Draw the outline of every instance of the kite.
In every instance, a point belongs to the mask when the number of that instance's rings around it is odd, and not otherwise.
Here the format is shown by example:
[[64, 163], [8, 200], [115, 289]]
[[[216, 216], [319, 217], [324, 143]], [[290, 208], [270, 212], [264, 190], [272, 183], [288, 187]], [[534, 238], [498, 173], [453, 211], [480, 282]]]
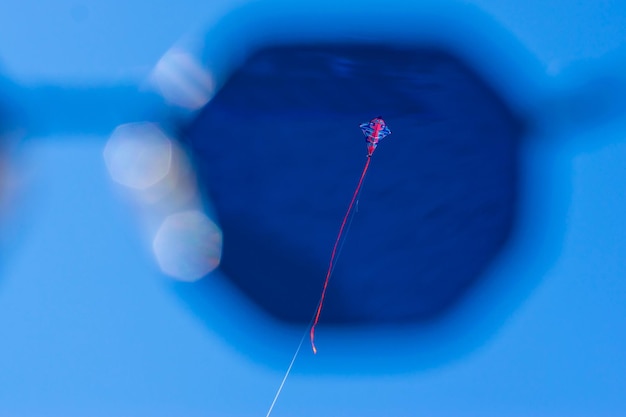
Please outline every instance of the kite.
[[377, 146], [380, 140], [391, 133], [384, 120], [380, 116], [373, 119], [369, 122], [361, 124], [360, 127], [366, 137], [367, 149], [368, 153], [367, 154], [368, 158], [371, 157]]
[[379, 116], [366, 123], [361, 124], [360, 127], [366, 137], [367, 155], [367, 159], [356, 188], [342, 222], [333, 248], [321, 295], [310, 330], [310, 336], [311, 346], [314, 354], [318, 353], [314, 341], [315, 331], [322, 309], [329, 280], [334, 268], [337, 251], [340, 242], [348, 219], [352, 211], [355, 202], [360, 192], [363, 181], [368, 170], [372, 155], [379, 143], [383, 138], [391, 133], [384, 120]]
[[[343, 219], [331, 253], [329, 265], [326, 274], [320, 298], [314, 315], [307, 329], [309, 331], [311, 346], [314, 354], [318, 353], [315, 344], [315, 330], [321, 314], [329, 281], [335, 265], [343, 235], [347, 224], [361, 190], [363, 182], [369, 167], [372, 156], [380, 141], [391, 133], [384, 120], [379, 116], [366, 123], [361, 124], [360, 127], [366, 138], [367, 154], [366, 162]], [[307, 332], [305, 331], [295, 352], [267, 413], [265, 417], [269, 417], [288, 377], [302, 346], [304, 340]]]

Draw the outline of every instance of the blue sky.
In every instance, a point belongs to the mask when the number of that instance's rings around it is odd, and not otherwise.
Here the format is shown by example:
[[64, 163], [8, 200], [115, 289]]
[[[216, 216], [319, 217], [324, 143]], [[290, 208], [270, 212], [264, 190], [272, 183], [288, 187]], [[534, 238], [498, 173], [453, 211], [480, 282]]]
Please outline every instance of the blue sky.
[[[141, 110], [113, 106], [108, 118], [82, 108], [80, 124], [70, 116], [80, 101], [102, 103], [92, 97], [111, 87], [115, 96], [155, 110], [149, 117], [166, 123], [171, 116], [152, 95], [137, 95], [119, 87], [139, 83], [177, 40], [192, 30], [203, 32], [229, 5], [217, 7], [195, 0], [172, 4], [138, 1], [128, 2], [4, 2], [0, 7], [0, 72], [17, 85], [3, 98], [25, 109], [26, 140], [15, 150], [13, 172], [22, 180], [9, 211], [0, 221], [4, 244], [0, 280], [0, 416], [264, 416], [303, 329], [277, 324], [216, 275], [206, 277], [211, 293], [202, 312], [185, 300], [178, 286], [158, 270], [138, 211], [109, 178], [102, 155], [109, 133], [118, 124], [143, 117]], [[427, 329], [399, 328], [318, 329], [319, 341], [327, 351], [315, 357], [307, 351], [300, 357], [272, 416], [335, 416], [618, 415], [626, 412], [622, 387], [626, 384], [626, 301], [626, 242], [623, 214], [626, 203], [626, 125], [620, 116], [594, 124], [581, 125], [564, 115], [557, 126], [543, 123], [527, 137], [522, 148], [519, 229], [506, 252], [492, 266], [485, 284], [475, 289], [447, 323]], [[617, 4], [592, 2], [546, 7], [542, 3], [482, 2], [474, 5], [507, 32], [538, 65], [542, 97], [550, 91], [573, 91], [598, 70], [614, 71], [620, 60], [626, 10]], [[388, 13], [409, 9], [418, 14], [430, 4], [397, 2]], [[37, 107], [38, 97], [62, 97], [53, 105], [60, 116], [50, 120], [51, 107]], [[509, 93], [525, 105], [536, 91], [520, 93], [513, 86]], [[78, 84], [84, 87], [77, 99], [57, 93]], [[337, 9], [338, 17], [350, 21], [350, 6]], [[538, 105], [528, 111], [534, 115], [550, 109]], [[281, 2], [262, 2], [260, 6], [280, 8]]]

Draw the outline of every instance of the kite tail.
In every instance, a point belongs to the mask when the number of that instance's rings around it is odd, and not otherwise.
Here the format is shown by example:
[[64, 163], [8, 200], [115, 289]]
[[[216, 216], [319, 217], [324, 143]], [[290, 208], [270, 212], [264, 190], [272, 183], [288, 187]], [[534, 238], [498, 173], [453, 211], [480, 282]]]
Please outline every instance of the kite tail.
[[324, 283], [322, 292], [310, 331], [310, 339], [313, 352], [315, 355], [317, 351], [314, 340], [315, 334], [315, 329], [319, 319], [322, 309], [330, 277], [334, 267], [335, 258], [337, 254], [337, 249], [346, 225], [347, 221], [358, 196], [370, 163], [371, 159], [372, 158], [368, 157], [356, 188], [344, 217], [332, 251], [329, 264]]

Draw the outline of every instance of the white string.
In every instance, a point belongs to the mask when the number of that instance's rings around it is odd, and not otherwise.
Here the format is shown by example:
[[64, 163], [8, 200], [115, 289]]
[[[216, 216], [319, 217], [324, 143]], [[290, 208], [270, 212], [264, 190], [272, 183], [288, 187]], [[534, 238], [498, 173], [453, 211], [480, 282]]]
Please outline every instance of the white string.
[[[270, 417], [274, 407], [282, 391], [288, 377], [291, 371], [299, 353], [306, 337], [308, 334], [315, 317], [316, 308], [310, 321], [306, 328], [302, 337], [287, 369], [266, 415], [266, 417]], [[352, 210], [347, 227], [338, 249], [337, 255], [335, 258], [335, 262], [332, 267], [329, 277], [331, 278], [350, 230], [355, 213], [358, 212], [358, 203], [360, 194], [362, 189], [358, 193], [356, 199], [356, 211]]]
[[290, 363], [285, 374], [277, 391], [269, 409], [265, 417], [270, 417], [270, 415], [284, 386], [285, 383], [289, 375], [297, 357], [300, 351], [304, 341], [309, 331], [310, 323], [305, 330], [303, 335], [296, 350]]

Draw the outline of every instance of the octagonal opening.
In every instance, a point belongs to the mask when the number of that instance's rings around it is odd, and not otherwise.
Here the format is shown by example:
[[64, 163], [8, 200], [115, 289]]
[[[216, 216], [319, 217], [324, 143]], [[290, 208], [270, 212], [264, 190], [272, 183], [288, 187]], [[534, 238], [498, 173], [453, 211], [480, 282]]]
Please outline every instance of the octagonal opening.
[[249, 57], [189, 126], [185, 138], [194, 158], [200, 182], [211, 201], [223, 232], [222, 270], [225, 276], [254, 302], [277, 319], [294, 323], [308, 323], [318, 301], [335, 237], [366, 158], [365, 144], [358, 124], [382, 114], [393, 133], [377, 148], [356, 211], [330, 283], [322, 317], [324, 323], [366, 324], [425, 321], [444, 314], [476, 282], [505, 245], [513, 229], [517, 191], [518, 143], [524, 127], [502, 99], [463, 62], [442, 50], [358, 44], [354, 45], [304, 45], [267, 48]]

